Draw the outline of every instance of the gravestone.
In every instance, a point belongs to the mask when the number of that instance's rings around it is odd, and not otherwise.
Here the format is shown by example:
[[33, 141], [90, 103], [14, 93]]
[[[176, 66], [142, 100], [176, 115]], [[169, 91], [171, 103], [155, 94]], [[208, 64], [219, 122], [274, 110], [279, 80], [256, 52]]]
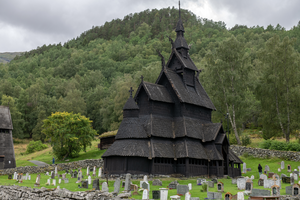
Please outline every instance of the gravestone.
[[143, 190], [142, 199], [149, 199], [149, 191], [146, 189]]
[[177, 188], [177, 194], [180, 195], [185, 195], [189, 190], [188, 186], [186, 185], [178, 185]]
[[58, 184], [61, 184], [61, 179], [59, 179], [58, 182]]
[[300, 188], [298, 184], [294, 184], [292, 187], [292, 196], [298, 196], [299, 194], [299, 190]]
[[92, 184], [92, 180], [90, 174], [88, 177], [88, 183], [89, 185]]
[[216, 192], [207, 192], [207, 198], [210, 199], [222, 199], [222, 193]]
[[40, 174], [38, 174], [36, 180], [36, 181], [34, 185], [36, 187], [40, 187]]
[[168, 187], [170, 189], [177, 189], [177, 184], [171, 183], [170, 183]]
[[93, 189], [96, 190], [100, 190], [99, 183], [99, 179], [95, 179], [94, 181], [93, 179]]
[[251, 196], [255, 197], [258, 196], [270, 196], [270, 191], [269, 190], [255, 189], [253, 187], [251, 194]]
[[14, 172], [13, 180], [16, 180], [17, 178], [17, 172]]
[[274, 183], [274, 181], [269, 179], [265, 179], [267, 180], [264, 180], [264, 188], [271, 188], [271, 187]]
[[102, 175], [102, 168], [100, 166], [98, 173], [98, 177], [101, 177]]
[[171, 200], [180, 200], [182, 198], [178, 195], [172, 195], [174, 196], [170, 196]]
[[87, 168], [87, 176], [89, 176], [90, 170], [89, 165]]
[[290, 179], [290, 184], [293, 185], [294, 183], [294, 176], [291, 176]]
[[282, 177], [282, 182], [285, 183], [291, 183], [290, 177]]
[[253, 183], [251, 179], [248, 179], [246, 182], [245, 186], [245, 190], [248, 191], [250, 191], [250, 193], [253, 187]]
[[293, 172], [294, 182], [297, 182], [298, 180], [298, 176], [295, 172], [294, 174]]
[[31, 175], [29, 175], [28, 178], [28, 180], [31, 180]]
[[223, 192], [224, 190], [224, 184], [222, 182], [218, 182], [217, 184], [217, 188], [218, 192]]
[[232, 180], [232, 184], [237, 184], [237, 179], [233, 178]]
[[278, 168], [278, 172], [281, 172], [281, 168]]
[[287, 166], [287, 172], [291, 172], [291, 165], [289, 163]]
[[69, 170], [67, 168], [65, 171], [65, 174], [68, 174], [69, 172]]
[[280, 196], [280, 187], [277, 185], [273, 185], [271, 188], [271, 192], [272, 196]]
[[55, 175], [53, 171], [51, 171], [51, 179], [54, 179], [55, 177]]
[[262, 174], [261, 173], [260, 178], [266, 180], [267, 178], [268, 177], [264, 174]]
[[247, 168], [246, 170], [247, 172], [252, 170], [250, 169], [252, 168]]
[[208, 181], [207, 183], [208, 187], [213, 188], [214, 186], [214, 182], [212, 181]]
[[46, 184], [47, 186], [50, 185], [50, 179], [47, 179], [47, 183]]
[[109, 192], [109, 190], [108, 186], [106, 182], [104, 182], [102, 183], [102, 187], [101, 191], [104, 192]]
[[268, 173], [268, 178], [272, 178], [275, 173], [271, 172]]
[[258, 182], [259, 187], [260, 186], [264, 186], [264, 179], [259, 179]]
[[88, 181], [82, 181], [82, 186], [80, 187], [88, 189]]
[[69, 183], [69, 179], [67, 178], [65, 178], [64, 181], [65, 184]]
[[52, 181], [52, 185], [55, 186], [56, 186], [56, 179], [53, 179]]
[[148, 189], [149, 192], [150, 190], [150, 184], [148, 182], [144, 181], [142, 184], [142, 188], [144, 189]]
[[231, 200], [232, 198], [232, 194], [228, 192], [224, 195], [224, 199], [227, 200]]
[[93, 171], [93, 175], [91, 176], [95, 177], [96, 175], [96, 166], [94, 166]]
[[131, 178], [131, 174], [127, 173], [129, 174], [126, 174], [125, 183], [124, 190], [126, 191], [130, 191]]
[[252, 180], [255, 179], [254, 175], [252, 175], [251, 178]]
[[168, 200], [168, 188], [160, 188], [160, 200]]
[[237, 180], [237, 184], [238, 190], [245, 190], [246, 179], [244, 178], [238, 178]]
[[66, 173], [63, 173], [62, 176], [63, 181], [66, 177]]
[[281, 161], [281, 169], [284, 169], [284, 161]]
[[12, 174], [9, 174], [8, 177], [9, 180], [13, 179], [12, 178]]
[[74, 173], [74, 178], [77, 178], [78, 172], [76, 170]]
[[241, 173], [246, 173], [247, 172], [246, 163], [243, 163], [243, 172]]
[[120, 178], [117, 178], [114, 183], [114, 193], [118, 193], [117, 194], [120, 192]]
[[288, 186], [284, 189], [286, 189], [286, 194], [288, 195], [292, 195], [292, 186]]
[[162, 186], [162, 181], [158, 180], [160, 179], [155, 179], [152, 183], [153, 186]]
[[190, 200], [191, 196], [190, 192], [187, 192], [185, 195], [185, 200]]
[[237, 195], [237, 200], [244, 200], [244, 193], [242, 192], [238, 192]]
[[267, 165], [265, 165], [265, 171], [269, 172], [270, 170], [269, 166]]
[[218, 182], [219, 181], [215, 178], [214, 178], [210, 181], [213, 181], [216, 185]]
[[192, 190], [192, 184], [190, 182], [188, 185], [189, 190]]
[[55, 166], [55, 176], [58, 177], [58, 173], [57, 166]]
[[152, 193], [152, 198], [155, 199], [160, 199], [160, 190], [153, 190]]

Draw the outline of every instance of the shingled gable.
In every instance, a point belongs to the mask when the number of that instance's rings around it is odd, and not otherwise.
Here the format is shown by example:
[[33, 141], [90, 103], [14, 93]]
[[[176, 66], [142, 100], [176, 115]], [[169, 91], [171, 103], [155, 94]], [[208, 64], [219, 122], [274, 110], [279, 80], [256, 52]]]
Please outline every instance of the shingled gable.
[[[171, 174], [178, 173], [187, 176], [193, 176], [212, 175], [220, 177], [227, 175], [234, 177], [241, 175], [240, 160], [234, 153], [229, 150], [229, 143], [221, 123], [212, 123], [211, 118], [211, 111], [216, 109], [200, 82], [198, 77], [199, 71], [191, 59], [188, 53], [189, 48], [184, 38], [184, 28], [180, 16], [176, 28], [177, 36], [175, 41], [172, 45], [172, 52], [166, 66], [164, 63], [164, 58], [160, 55], [162, 58], [162, 70], [155, 84], [144, 81], [143, 76], [134, 98], [130, 97], [126, 103], [123, 110], [123, 118], [116, 136], [116, 142], [101, 156], [104, 160], [104, 170], [111, 174], [123, 174], [127, 173], [146, 174]], [[132, 97], [132, 88], [130, 91]]]
[[4, 106], [0, 106], [0, 129], [7, 129], [11, 130], [13, 129], [12, 118], [11, 120], [11, 115], [9, 107]]

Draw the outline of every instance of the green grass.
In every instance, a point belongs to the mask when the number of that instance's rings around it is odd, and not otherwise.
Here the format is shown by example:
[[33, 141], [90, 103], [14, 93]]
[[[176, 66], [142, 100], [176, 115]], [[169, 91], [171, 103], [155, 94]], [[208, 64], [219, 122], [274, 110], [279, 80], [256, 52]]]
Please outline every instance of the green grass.
[[[258, 186], [258, 180], [259, 176], [258, 172], [257, 167], [259, 163], [264, 167], [266, 164], [270, 166], [271, 172], [274, 172], [280, 175], [283, 173], [290, 175], [287, 172], [287, 165], [290, 164], [294, 170], [298, 166], [300, 166], [300, 162], [289, 161], [285, 161], [285, 169], [280, 172], [276, 171], [280, 166], [281, 159], [277, 159], [273, 158], [269, 159], [258, 159], [250, 156], [248, 157], [240, 157], [247, 164], [247, 168], [251, 168], [253, 170], [242, 175], [245, 176], [251, 177], [253, 174], [255, 178], [253, 181], [253, 187], [257, 189], [264, 189], [263, 186]], [[196, 178], [184, 180], [172, 178], [166, 178], [162, 179], [163, 186], [152, 186], [152, 181], [149, 181], [150, 185], [150, 198], [152, 198], [152, 190], [159, 190], [159, 188], [167, 188], [168, 184], [176, 179], [180, 184], [187, 185], [188, 183], [192, 183], [192, 189], [190, 192], [192, 197], [200, 197], [200, 199], [206, 198], [207, 196], [206, 192], [201, 192], [202, 186], [198, 186], [196, 183]], [[12, 184], [29, 187], [34, 187], [34, 185], [37, 174], [31, 174], [31, 181], [25, 181], [22, 183], [18, 183], [14, 180], [8, 180], [6, 175], [0, 176], [0, 184], [3, 185], [12, 185]], [[75, 183], [77, 179], [72, 179], [68, 173], [67, 178], [69, 178], [69, 184], [64, 184], [64, 180], [60, 185], [60, 188], [65, 188], [71, 191], [84, 191], [92, 189], [92, 185], [89, 185], [89, 189], [78, 188], [78, 184]], [[221, 194], [224, 198], [225, 193], [229, 192], [234, 195], [238, 192], [237, 185], [231, 184], [231, 179], [222, 178], [224, 179], [217, 179], [224, 183], [224, 192]], [[55, 188], [55, 186], [46, 186], [47, 179], [51, 177], [41, 174], [41, 187], [51, 188]], [[285, 187], [291, 184], [282, 184], [281, 195], [285, 195]], [[110, 179], [109, 184], [109, 191], [112, 192], [113, 190], [113, 185], [114, 181]], [[142, 192], [139, 192], [139, 195], [135, 195], [131, 198], [138, 199], [142, 199]], [[176, 195], [176, 190], [169, 190], [168, 196]], [[216, 183], [214, 188], [209, 188], [209, 192], [217, 192]], [[140, 186], [140, 180], [132, 180], [132, 183]], [[86, 173], [86, 169], [83, 169], [84, 179], [87, 179]], [[100, 183], [102, 183], [106, 180], [100, 178]], [[90, 155], [96, 152], [91, 151]], [[56, 182], [58, 183], [58, 178], [56, 178]], [[63, 174], [62, 170], [59, 174]], [[184, 195], [183, 197], [180, 199], [184, 199]], [[121, 187], [121, 192], [123, 189]], [[269, 188], [265, 190], [270, 190]]]

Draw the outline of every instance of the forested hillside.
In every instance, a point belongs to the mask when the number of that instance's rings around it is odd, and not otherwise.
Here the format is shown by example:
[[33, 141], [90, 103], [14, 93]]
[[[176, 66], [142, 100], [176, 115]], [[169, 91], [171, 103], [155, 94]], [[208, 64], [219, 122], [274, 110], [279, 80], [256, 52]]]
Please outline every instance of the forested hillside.
[[[43, 140], [44, 136], [40, 133], [43, 120], [53, 112], [64, 111], [84, 114], [93, 121], [93, 126], [100, 134], [105, 131], [117, 129], [122, 119], [122, 108], [129, 95], [128, 91], [131, 86], [136, 90], [140, 82], [140, 76], [144, 75], [144, 81], [155, 82], [161, 69], [161, 63], [157, 50], [167, 59], [171, 51], [171, 44], [167, 36], [175, 39], [176, 35], [174, 31], [178, 18], [178, 10], [173, 7], [159, 10], [149, 10], [125, 16], [123, 20], [119, 19], [107, 22], [102, 26], [96, 26], [63, 44], [44, 46], [18, 56], [8, 64], [0, 64], [0, 89], [1, 105], [10, 105], [13, 121], [14, 129], [13, 133], [15, 137], [30, 137]], [[185, 29], [185, 38], [191, 46], [189, 53], [197, 67], [202, 70], [199, 77], [204, 87], [214, 103], [217, 109], [214, 115], [214, 120], [219, 121], [224, 118], [224, 114], [229, 113], [232, 131], [238, 134], [245, 126], [250, 124], [263, 127], [264, 138], [269, 138], [275, 134], [288, 136], [297, 132], [299, 107], [298, 98], [300, 94], [299, 80], [300, 23], [287, 32], [281, 25], [264, 27], [249, 27], [237, 25], [228, 31], [224, 22], [216, 22], [198, 17], [189, 11], [182, 10], [182, 17]]]

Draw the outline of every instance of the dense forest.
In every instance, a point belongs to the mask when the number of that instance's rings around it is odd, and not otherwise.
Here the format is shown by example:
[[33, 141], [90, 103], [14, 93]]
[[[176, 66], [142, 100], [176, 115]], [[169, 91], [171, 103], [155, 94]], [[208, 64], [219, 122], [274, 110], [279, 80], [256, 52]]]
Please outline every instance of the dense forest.
[[[172, 8], [147, 10], [125, 16], [123, 20], [117, 19], [100, 26], [93, 27], [77, 37], [62, 44], [43, 46], [15, 57], [10, 63], [0, 65], [0, 105], [10, 105], [14, 127], [13, 136], [21, 138], [28, 137], [42, 141], [46, 138], [41, 132], [43, 122], [52, 112], [63, 111], [83, 114], [92, 120], [94, 129], [100, 134], [106, 131], [117, 129], [122, 119], [122, 108], [129, 95], [128, 91], [131, 86], [135, 91], [140, 83], [140, 76], [144, 75], [144, 81], [155, 82], [161, 69], [161, 62], [157, 50], [168, 60], [171, 50], [171, 44], [168, 37], [175, 39], [176, 35], [174, 30], [178, 19], [178, 9]], [[250, 126], [262, 128], [263, 137], [267, 139], [276, 136], [283, 135], [289, 142], [290, 135], [297, 134], [300, 109], [299, 103], [300, 89], [299, 81], [300, 55], [300, 22], [288, 31], [279, 25], [264, 27], [249, 27], [242, 25], [237, 25], [227, 30], [225, 22], [217, 22], [199, 17], [186, 10], [181, 10], [185, 31], [185, 38], [191, 46], [189, 53], [195, 64], [201, 71], [199, 79], [214, 103], [217, 109], [213, 116], [213, 120], [218, 122], [225, 119], [224, 115], [228, 114], [232, 132], [239, 135], [243, 129]]]

